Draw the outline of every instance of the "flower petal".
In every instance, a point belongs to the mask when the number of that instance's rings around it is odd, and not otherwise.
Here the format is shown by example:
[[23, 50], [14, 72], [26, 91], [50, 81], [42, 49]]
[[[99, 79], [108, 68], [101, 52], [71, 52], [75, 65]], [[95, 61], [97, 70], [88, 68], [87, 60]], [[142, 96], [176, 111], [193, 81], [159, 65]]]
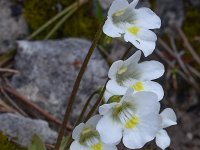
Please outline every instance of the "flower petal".
[[157, 79], [157, 78], [161, 77], [164, 73], [165, 69], [164, 71], [164, 65], [161, 63], [157, 61], [153, 61], [153, 60], [151, 61], [146, 61], [139, 64], [138, 65], [138, 72], [140, 72], [140, 80], [146, 81], [151, 80]]
[[140, 39], [145, 41], [149, 41], [156, 42], [157, 38], [156, 34], [150, 30], [144, 28], [140, 28], [138, 34], [136, 36]]
[[119, 61], [115, 61], [111, 66], [108, 73], [108, 77], [111, 79], [115, 79], [116, 78], [116, 74], [119, 69], [123, 64], [123, 61], [121, 60], [117, 60]]
[[129, 7], [134, 8], [135, 8], [139, 1], [140, 0], [133, 0], [129, 5]]
[[155, 93], [158, 97], [158, 101], [162, 100], [164, 95], [164, 91], [161, 85], [156, 82], [152, 81], [145, 81], [144, 83], [143, 81], [144, 87], [144, 91], [147, 91]]
[[97, 125], [96, 128], [100, 135], [101, 139], [104, 143], [111, 144], [112, 144], [116, 143], [120, 141], [122, 137], [122, 127], [117, 123], [113, 121], [111, 116], [107, 115], [105, 116], [101, 119], [100, 120]]
[[130, 64], [133, 64], [138, 63], [141, 57], [141, 51], [136, 51], [133, 55], [126, 60], [124, 62], [126, 66]]
[[128, 7], [129, 5], [128, 1], [126, 0], [114, 0], [110, 7], [110, 8], [108, 12], [108, 16], [112, 16], [112, 14], [116, 12], [124, 9]]
[[[143, 52], [145, 56], [145, 57], [151, 54], [155, 48], [155, 41], [146, 41], [141, 39], [135, 35], [134, 35], [129, 32], [127, 30], [124, 36], [124, 40], [127, 42], [130, 42], [137, 48], [143, 51]], [[155, 39], [154, 35], [152, 38], [153, 39]], [[144, 38], [148, 38], [146, 37], [148, 36], [144, 37]]]
[[160, 103], [158, 101], [157, 95], [155, 93], [142, 91], [143, 92], [139, 92], [135, 93], [132, 97], [134, 98], [132, 98], [133, 102], [136, 107], [136, 113], [140, 115], [142, 115], [150, 113], [158, 113], [160, 110]]
[[160, 115], [161, 115], [162, 119], [163, 124], [162, 122], [162, 124], [163, 128], [170, 127], [168, 126], [176, 125], [177, 124], [177, 120], [175, 112], [174, 113], [173, 109], [169, 108], [167, 108], [163, 110]]
[[114, 95], [124, 95], [126, 92], [127, 88], [119, 85], [115, 80], [109, 80], [106, 86], [106, 89], [111, 93]]
[[157, 133], [156, 138], [156, 145], [162, 149], [163, 149], [163, 150], [169, 146], [171, 141], [170, 138], [165, 130], [161, 130]]
[[141, 148], [148, 142], [154, 139], [156, 135], [156, 133], [160, 130], [161, 126], [161, 119], [159, 115], [154, 113], [150, 113], [143, 116], [138, 116], [139, 120], [139, 123], [135, 128], [127, 130], [128, 129], [125, 129], [123, 137], [123, 142], [125, 146], [131, 149], [137, 149]]
[[75, 141], [71, 144], [70, 149], [71, 150], [90, 150], [90, 149], [84, 146], [80, 145], [81, 144], [76, 141]]
[[151, 92], [155, 93], [158, 97], [158, 101], [159, 101], [163, 98], [164, 94], [164, 91], [161, 85], [156, 82], [152, 81], [143, 81], [132, 79], [125, 81], [124, 84], [125, 87], [129, 88], [129, 87], [133, 88], [133, 86], [139, 83], [141, 83], [143, 89], [142, 89], [139, 91], [138, 91], [134, 89], [135, 91], [134, 90], [135, 94], [137, 92], [144, 91]]
[[105, 115], [118, 103], [112, 102], [114, 103], [107, 104], [103, 104], [103, 105], [99, 107], [99, 114], [101, 115]]
[[103, 27], [103, 32], [107, 35], [111, 37], [121, 37], [121, 34], [125, 32], [124, 31], [113, 24], [112, 20], [108, 17]]
[[141, 134], [141, 132], [137, 129], [135, 129], [135, 130], [131, 132], [129, 131], [125, 131], [123, 137], [123, 143], [127, 148], [132, 149], [139, 149], [143, 147], [146, 143], [146, 141]]
[[137, 18], [135, 22], [136, 25], [139, 26], [149, 29], [153, 29], [160, 28], [161, 24], [161, 20], [160, 19], [151, 9], [147, 8], [140, 8], [135, 10], [134, 10], [136, 17]]
[[80, 135], [80, 134], [85, 126], [85, 124], [83, 123], [81, 123], [77, 126], [76, 126], [72, 133], [72, 138], [76, 140], [78, 140]]
[[96, 115], [92, 117], [86, 122], [86, 124], [96, 127], [96, 125], [101, 118], [101, 115]]

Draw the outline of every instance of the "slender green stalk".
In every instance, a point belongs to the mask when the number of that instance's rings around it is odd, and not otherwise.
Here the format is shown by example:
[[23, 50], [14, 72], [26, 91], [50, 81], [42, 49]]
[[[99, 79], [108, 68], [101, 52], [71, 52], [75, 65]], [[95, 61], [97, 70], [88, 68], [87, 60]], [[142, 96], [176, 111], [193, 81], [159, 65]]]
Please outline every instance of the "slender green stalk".
[[92, 116], [94, 112], [96, 112], [97, 109], [102, 102], [103, 100], [103, 96], [106, 89], [106, 85], [109, 79], [107, 79], [106, 83], [105, 83], [103, 88], [96, 102], [85, 118], [84, 121], [85, 122]]
[[81, 122], [86, 111], [93, 97], [97, 94], [98, 94], [98, 91], [94, 91], [96, 92], [93, 92], [86, 102], [78, 118], [75, 123], [74, 128]]
[[[87, 100], [81, 112], [74, 125], [73, 128], [74, 129], [81, 121], [82, 120], [87, 108], [88, 108], [89, 105], [93, 97], [97, 94], [98, 94], [99, 89], [98, 91], [97, 89], [97, 91], [93, 92]], [[68, 138], [66, 142], [66, 148], [69, 147], [72, 141], [72, 133], [71, 131], [69, 136], [68, 134]]]
[[29, 40], [30, 40], [36, 36], [40, 33], [50, 25], [65, 14], [69, 11], [77, 6], [77, 2], [74, 3], [66, 8], [51, 19], [48, 21], [33, 33], [26, 39]]
[[93, 54], [95, 48], [98, 42], [99, 37], [100, 38], [102, 31], [102, 29], [103, 23], [99, 28], [97, 32], [90, 48], [85, 58], [78, 75], [76, 79], [75, 83], [73, 87], [73, 89], [68, 102], [67, 108], [65, 113], [63, 122], [59, 133], [55, 147], [55, 150], [59, 150], [59, 149], [61, 142], [62, 139], [65, 131], [65, 126], [67, 125], [72, 108], [77, 94], [78, 89], [84, 73], [87, 67], [87, 66], [92, 54]]
[[57, 31], [59, 27], [73, 14], [78, 8], [79, 7], [77, 7], [72, 9], [55, 25], [57, 26], [54, 26], [54, 27], [48, 34], [45, 38], [46, 41], [48, 39], [55, 33], [56, 29]]

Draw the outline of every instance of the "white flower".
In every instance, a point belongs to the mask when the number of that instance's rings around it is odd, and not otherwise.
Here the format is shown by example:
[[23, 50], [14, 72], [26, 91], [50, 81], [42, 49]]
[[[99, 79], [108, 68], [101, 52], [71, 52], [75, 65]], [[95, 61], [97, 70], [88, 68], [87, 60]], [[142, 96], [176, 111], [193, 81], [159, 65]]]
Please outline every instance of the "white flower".
[[145, 61], [141, 63], [137, 63], [140, 59], [141, 55], [141, 51], [136, 51], [131, 57], [124, 61], [120, 60], [113, 63], [109, 70], [108, 75], [111, 80], [109, 80], [106, 86], [106, 91], [104, 96], [106, 101], [112, 96], [115, 95], [124, 95], [128, 88], [133, 88], [134, 92], [147, 91], [153, 92], [158, 96], [158, 100], [162, 99], [164, 95], [164, 92], [162, 86], [156, 82], [150, 80], [156, 79], [163, 75], [164, 71], [164, 67], [160, 62], [156, 61]]
[[156, 142], [157, 146], [161, 148], [162, 149], [163, 149], [167, 148], [170, 144], [170, 138], [167, 133], [166, 130], [162, 129], [165, 128], [173, 125], [176, 125], [177, 124], [176, 120], [177, 120], [175, 112], [170, 108], [166, 108], [168, 109], [163, 110], [160, 115], [161, 115], [162, 121], [162, 128], [157, 134], [156, 137]]
[[96, 128], [100, 135], [103, 142], [106, 143], [116, 143], [120, 141], [123, 136], [123, 142], [126, 147], [131, 149], [135, 149], [143, 147], [146, 143], [154, 139], [157, 133], [161, 128], [161, 118], [159, 114], [160, 105], [155, 94], [151, 92], [139, 92], [133, 95], [131, 89], [128, 89], [127, 93], [122, 97], [119, 102], [114, 102], [100, 106], [99, 113], [103, 116], [98, 123]]
[[157, 37], [155, 33], [148, 29], [153, 29], [160, 28], [161, 24], [161, 21], [159, 17], [152, 11], [148, 8], [141, 8], [137, 9], [135, 8], [139, 0], [132, 0], [134, 1], [129, 4], [126, 0], [115, 0], [112, 4], [108, 12], [108, 16], [106, 21], [103, 27], [103, 32], [107, 35], [111, 37], [124, 37], [125, 42], [131, 42], [134, 46], [143, 51], [144, 55], [147, 56], [151, 54], [155, 48], [155, 43], [157, 39]]
[[95, 128], [97, 123], [101, 117], [100, 115], [96, 115], [87, 121], [86, 124], [82, 123], [80, 124], [73, 130], [72, 137], [74, 140], [70, 147], [70, 150], [117, 150], [115, 144], [106, 144], [101, 141], [99, 133], [97, 132]]

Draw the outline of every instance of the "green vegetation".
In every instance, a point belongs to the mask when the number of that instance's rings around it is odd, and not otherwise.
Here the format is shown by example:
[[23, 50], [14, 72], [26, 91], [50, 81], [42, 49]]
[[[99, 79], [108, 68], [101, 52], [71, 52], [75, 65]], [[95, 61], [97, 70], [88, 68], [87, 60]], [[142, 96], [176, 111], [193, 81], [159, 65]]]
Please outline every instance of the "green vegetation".
[[[83, 37], [87, 38], [92, 39], [97, 29], [99, 22], [97, 18], [92, 14], [92, 1], [80, 7], [78, 11], [73, 14], [56, 32], [52, 37], [53, 38], [57, 38], [70, 37], [68, 36], [75, 37]], [[41, 26], [58, 13], [66, 7], [76, 1], [72, 0], [60, 0], [58, 5], [58, 0], [33, 0], [29, 1], [25, 1], [24, 6], [24, 15], [27, 22], [31, 30], [31, 32], [35, 31]], [[53, 24], [47, 28], [43, 33], [36, 37], [36, 39], [43, 39], [53, 27], [56, 24]]]
[[25, 148], [21, 148], [16, 146], [16, 144], [14, 144], [8, 140], [6, 136], [4, 136], [0, 131], [0, 149], [3, 150], [27, 150]]

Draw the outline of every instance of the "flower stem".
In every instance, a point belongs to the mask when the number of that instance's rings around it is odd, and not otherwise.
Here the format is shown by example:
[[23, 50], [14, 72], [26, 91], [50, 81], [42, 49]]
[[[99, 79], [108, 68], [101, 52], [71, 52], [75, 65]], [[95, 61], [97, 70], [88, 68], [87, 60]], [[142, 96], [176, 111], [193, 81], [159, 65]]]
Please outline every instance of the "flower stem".
[[98, 94], [98, 90], [94, 92], [93, 92], [86, 102], [78, 118], [75, 123], [74, 127], [72, 128], [75, 128], [82, 120], [87, 108], [88, 108], [89, 105], [93, 97], [97, 94]]
[[102, 31], [102, 29], [103, 23], [99, 28], [96, 34], [92, 44], [85, 58], [78, 75], [76, 79], [75, 83], [73, 87], [73, 89], [68, 102], [67, 108], [65, 113], [63, 122], [59, 133], [55, 147], [55, 150], [59, 150], [60, 145], [65, 131], [65, 126], [67, 125], [72, 107], [74, 103], [78, 89], [84, 73], [85, 71], [92, 54], [93, 54], [95, 48], [98, 42], [99, 36], [100, 38]]
[[[73, 128], [72, 132], [73, 131], [76, 126], [80, 123], [86, 111], [86, 110], [90, 103], [93, 97], [97, 94], [98, 94], [99, 89], [98, 91], [97, 89], [97, 91], [93, 92], [88, 99], [85, 104], [80, 114], [75, 123], [73, 127]], [[64, 148], [68, 148], [70, 145], [72, 141], [72, 133], [71, 131], [70, 133], [68, 136], [68, 138], [66, 142], [66, 147]]]
[[102, 102], [103, 100], [103, 96], [106, 89], [106, 83], [107, 84], [108, 80], [108, 78], [106, 82], [104, 85], [104, 86], [96, 102], [85, 118], [84, 121], [85, 122], [90, 118], [97, 109]]

